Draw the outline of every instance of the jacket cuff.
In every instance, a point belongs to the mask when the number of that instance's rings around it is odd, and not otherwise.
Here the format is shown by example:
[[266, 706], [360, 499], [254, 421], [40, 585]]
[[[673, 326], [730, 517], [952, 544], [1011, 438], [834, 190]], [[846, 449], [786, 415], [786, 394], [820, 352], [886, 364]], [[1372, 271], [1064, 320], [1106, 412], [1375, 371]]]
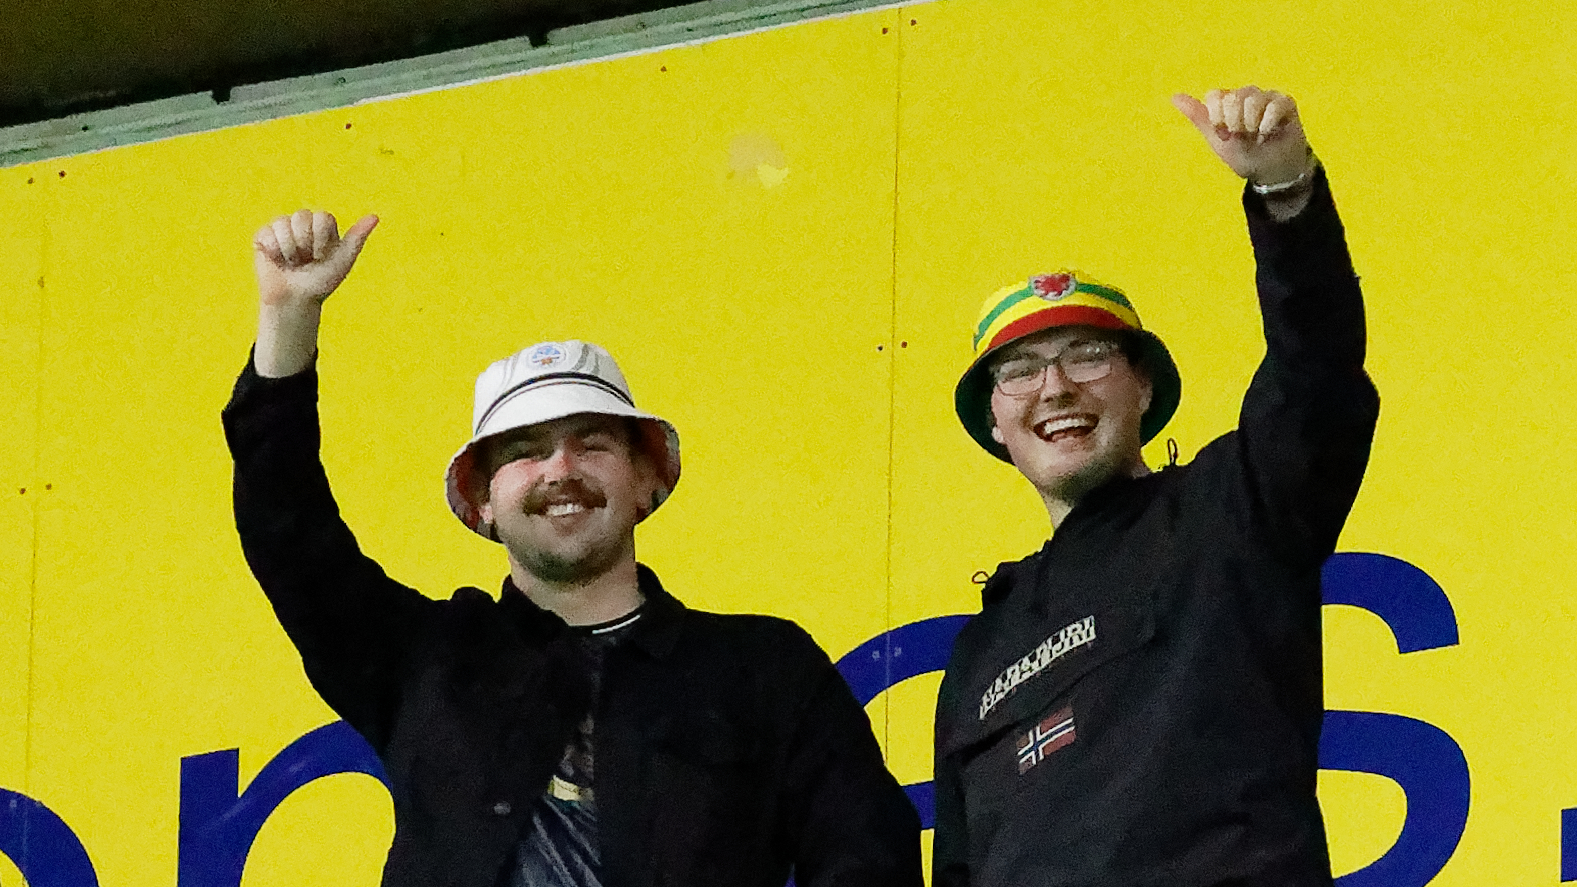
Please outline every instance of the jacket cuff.
[[236, 382], [230, 403], [231, 407], [246, 405], [254, 401], [315, 402], [317, 392], [316, 351], [306, 367], [293, 375], [282, 377], [264, 377], [258, 373], [255, 363], [255, 347], [249, 351], [247, 362]]
[[1310, 181], [1311, 190], [1308, 202], [1298, 214], [1283, 221], [1277, 221], [1270, 214], [1263, 195], [1258, 194], [1248, 182], [1244, 183], [1242, 202], [1251, 227], [1276, 226], [1295, 234], [1302, 230], [1317, 230], [1329, 226], [1329, 219], [1336, 216], [1336, 207], [1325, 167], [1320, 163]]
[[248, 360], [236, 382], [229, 401], [222, 411], [223, 426], [233, 455], [269, 434], [268, 429], [293, 426], [299, 423], [310, 423], [316, 429], [318, 391], [316, 367], [316, 354], [305, 369], [288, 377], [270, 378], [261, 376], [257, 371], [254, 356], [250, 354]]

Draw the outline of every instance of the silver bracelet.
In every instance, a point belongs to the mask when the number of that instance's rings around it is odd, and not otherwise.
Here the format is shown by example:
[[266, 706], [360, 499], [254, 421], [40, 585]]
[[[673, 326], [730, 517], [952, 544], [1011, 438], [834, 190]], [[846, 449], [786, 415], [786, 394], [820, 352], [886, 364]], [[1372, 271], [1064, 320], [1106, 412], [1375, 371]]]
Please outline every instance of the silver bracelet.
[[1294, 179], [1278, 183], [1266, 184], [1250, 183], [1252, 190], [1262, 196], [1272, 196], [1300, 188], [1308, 184], [1312, 179], [1319, 166], [1319, 160], [1310, 154], [1310, 166]]

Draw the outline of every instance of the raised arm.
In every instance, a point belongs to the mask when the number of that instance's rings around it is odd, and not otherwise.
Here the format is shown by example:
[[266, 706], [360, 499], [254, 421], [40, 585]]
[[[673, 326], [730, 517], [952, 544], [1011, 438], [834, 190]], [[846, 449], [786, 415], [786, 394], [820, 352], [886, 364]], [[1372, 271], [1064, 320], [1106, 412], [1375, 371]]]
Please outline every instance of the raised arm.
[[406, 640], [427, 621], [436, 603], [387, 577], [377, 564], [361, 552], [334, 501], [319, 454], [320, 437], [314, 357], [322, 302], [344, 279], [377, 219], [367, 216], [340, 239], [332, 215], [304, 211], [277, 220], [259, 232], [254, 242], [260, 297], [260, 321], [253, 363], [243, 371], [222, 419], [234, 463], [234, 507], [243, 553], [283, 627], [300, 653], [308, 676], [325, 701], [382, 752], [398, 702], [398, 682]]
[[1309, 147], [1295, 102], [1289, 96], [1249, 87], [1228, 92], [1212, 91], [1203, 102], [1184, 95], [1173, 100], [1219, 158], [1246, 181], [1244, 205], [1256, 262], [1256, 280], [1267, 351], [1244, 399], [1238, 433], [1210, 447], [1224, 456], [1242, 493], [1237, 519], [1246, 532], [1258, 534], [1290, 561], [1315, 566], [1332, 550], [1361, 483], [1378, 414], [1378, 396], [1364, 369], [1366, 330], [1362, 295], [1326, 176]]

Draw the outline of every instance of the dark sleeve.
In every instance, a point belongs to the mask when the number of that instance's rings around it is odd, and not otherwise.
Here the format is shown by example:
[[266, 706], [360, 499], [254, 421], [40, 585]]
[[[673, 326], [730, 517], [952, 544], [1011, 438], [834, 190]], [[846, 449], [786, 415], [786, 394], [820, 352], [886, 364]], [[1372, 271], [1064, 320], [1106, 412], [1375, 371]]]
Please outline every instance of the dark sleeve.
[[327, 703], [382, 753], [396, 709], [404, 652], [414, 631], [438, 604], [389, 578], [377, 564], [363, 554], [341, 518], [319, 456], [320, 435], [315, 367], [286, 378], [261, 378], [249, 360], [222, 415], [226, 437], [234, 462], [233, 494], [236, 523], [246, 560], [287, 634], [300, 653], [308, 678]]
[[868, 717], [828, 657], [803, 630], [795, 629], [803, 649], [797, 657], [810, 664], [809, 698], [794, 723], [785, 770], [784, 820], [795, 834], [794, 880], [799, 887], [922, 887], [919, 815], [885, 764]]
[[968, 865], [968, 843], [961, 775], [956, 762], [945, 750], [947, 744], [943, 740], [948, 722], [956, 708], [946, 677], [939, 692], [935, 717], [934, 772], [935, 821], [933, 837], [932, 872], [932, 887], [967, 887], [970, 881]]
[[1282, 223], [1267, 213], [1262, 198], [1246, 188], [1244, 202], [1257, 267], [1256, 278], [1267, 350], [1242, 403], [1238, 439], [1244, 510], [1239, 516], [1246, 532], [1258, 534], [1286, 560], [1303, 565], [1316, 563], [1331, 553], [1363, 477], [1378, 414], [1378, 395], [1364, 369], [1366, 333], [1362, 296], [1324, 169], [1317, 172], [1310, 201], [1299, 215]]

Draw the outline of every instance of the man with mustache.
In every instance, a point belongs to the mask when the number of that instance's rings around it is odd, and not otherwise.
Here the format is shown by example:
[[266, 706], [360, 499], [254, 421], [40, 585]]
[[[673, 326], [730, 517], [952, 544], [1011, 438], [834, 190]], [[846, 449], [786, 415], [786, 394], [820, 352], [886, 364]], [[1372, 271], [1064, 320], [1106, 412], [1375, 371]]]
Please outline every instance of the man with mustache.
[[1046, 504], [1054, 535], [1038, 553], [1000, 567], [983, 588], [983, 607], [959, 635], [941, 688], [937, 711], [934, 887], [1140, 887], [1329, 887], [1332, 876], [1316, 788], [1318, 742], [1323, 715], [1319, 577], [1360, 487], [1378, 414], [1378, 397], [1363, 368], [1366, 335], [1361, 295], [1324, 171], [1315, 159], [1290, 96], [1249, 88], [1173, 100], [1223, 162], [1243, 178], [1267, 351], [1243, 401], [1238, 428], [1207, 445], [1190, 464], [1149, 472], [1139, 448], [1159, 433], [1179, 404], [1179, 373], [1163, 341], [1144, 329], [1125, 294], [1072, 271], [1038, 275], [988, 298], [975, 333], [976, 357], [954, 392], [958, 415], [977, 444], [1018, 468]]
[[341, 235], [332, 215], [302, 211], [262, 227], [254, 241], [261, 314], [256, 345], [223, 416], [235, 465], [235, 512], [245, 556], [321, 696], [376, 749], [390, 778], [396, 829], [381, 883], [388, 887], [782, 887], [791, 873], [803, 887], [921, 887], [918, 816], [885, 766], [865, 713], [820, 647], [793, 622], [762, 616], [708, 614], [684, 608], [635, 557], [634, 527], [661, 505], [680, 477], [679, 441], [671, 424], [636, 408], [620, 370], [605, 349], [579, 341], [540, 343], [492, 365], [477, 380], [473, 432], [446, 470], [447, 504], [467, 527], [504, 547], [510, 570], [498, 599], [472, 587], [436, 601], [394, 581], [362, 553], [337, 511], [319, 455], [315, 361], [322, 304], [346, 277], [378, 219], [369, 215]]

